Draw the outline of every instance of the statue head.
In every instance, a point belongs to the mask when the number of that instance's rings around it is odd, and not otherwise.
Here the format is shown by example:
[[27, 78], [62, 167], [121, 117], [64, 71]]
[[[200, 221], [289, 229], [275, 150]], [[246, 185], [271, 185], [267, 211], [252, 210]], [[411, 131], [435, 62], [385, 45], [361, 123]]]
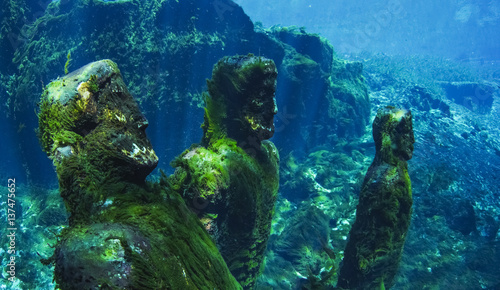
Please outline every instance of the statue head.
[[376, 151], [382, 159], [382, 161], [392, 164], [400, 160], [406, 161], [411, 159], [412, 157], [415, 141], [413, 131], [411, 111], [389, 106], [384, 108], [379, 109], [373, 124], [373, 136], [376, 147]]
[[63, 77], [53, 81], [45, 88], [40, 105], [39, 120], [39, 137], [44, 150], [57, 166], [61, 166], [69, 158], [74, 162], [85, 163], [86, 168], [96, 173], [114, 172], [125, 178], [141, 181], [157, 166], [158, 159], [145, 132], [148, 123], [135, 101], [126, 88], [116, 64], [108, 59], [91, 63]]
[[277, 111], [275, 96], [277, 73], [275, 64], [272, 60], [262, 57], [248, 56], [235, 56], [222, 58], [214, 67], [212, 79], [207, 81], [208, 87], [208, 93], [205, 97], [206, 104], [204, 130], [204, 143], [208, 144], [211, 140], [226, 136], [240, 142], [252, 138], [259, 142], [271, 138], [274, 133], [274, 126], [273, 119]]

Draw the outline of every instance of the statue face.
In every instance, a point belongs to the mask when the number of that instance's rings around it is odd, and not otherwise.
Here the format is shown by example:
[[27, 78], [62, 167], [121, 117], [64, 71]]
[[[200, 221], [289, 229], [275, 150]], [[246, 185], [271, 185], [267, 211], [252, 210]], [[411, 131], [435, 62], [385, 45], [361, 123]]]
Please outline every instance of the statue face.
[[[137, 104], [127, 89], [115, 64], [107, 60], [92, 63], [48, 85], [46, 92], [48, 100], [51, 105], [48, 109], [60, 110], [59, 114], [50, 116], [57, 116], [53, 122], [59, 122], [58, 126], [43, 127], [47, 130], [53, 129], [49, 134], [52, 138], [52, 147], [48, 153], [57, 161], [75, 153], [83, 156], [98, 167], [97, 170], [118, 169], [124, 176], [143, 179], [157, 166], [158, 159], [145, 132], [148, 122], [139, 109]], [[40, 124], [41, 132], [43, 126]]]
[[375, 142], [378, 151], [390, 152], [390, 154], [383, 154], [386, 158], [392, 156], [405, 160], [409, 160], [412, 158], [415, 140], [413, 132], [411, 112], [406, 110], [388, 106], [384, 108], [379, 109], [373, 124], [373, 135]]
[[398, 156], [404, 160], [411, 160], [413, 153], [415, 140], [414, 138], [412, 122], [412, 116], [410, 111], [403, 109], [393, 109], [392, 115], [393, 121], [392, 135], [394, 145], [393, 146], [394, 155]]
[[211, 99], [211, 103], [217, 103], [218, 105], [207, 106], [209, 120], [223, 126], [227, 131], [227, 136], [238, 141], [246, 141], [247, 138], [256, 139], [260, 141], [271, 138], [274, 133], [273, 117], [277, 112], [275, 96], [277, 73], [275, 65], [272, 60], [251, 55], [243, 56], [224, 57], [215, 65], [211, 80], [208, 81], [209, 94]]
[[242, 114], [246, 123], [244, 127], [246, 127], [250, 135], [255, 135], [260, 140], [265, 140], [271, 138], [274, 133], [274, 115], [277, 114], [277, 108], [275, 96], [276, 80], [277, 74], [275, 65], [271, 60], [253, 57], [247, 61], [252, 67], [247, 90], [250, 97], [245, 100], [242, 109]]

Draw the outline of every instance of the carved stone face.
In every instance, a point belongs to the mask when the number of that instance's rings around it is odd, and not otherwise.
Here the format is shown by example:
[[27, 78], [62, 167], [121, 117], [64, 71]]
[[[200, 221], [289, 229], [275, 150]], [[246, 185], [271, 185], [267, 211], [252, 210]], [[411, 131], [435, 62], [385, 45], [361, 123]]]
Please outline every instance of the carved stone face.
[[158, 159], [145, 133], [148, 123], [146, 119], [140, 111], [136, 102], [126, 88], [116, 64], [109, 60], [104, 60], [89, 64], [74, 72], [49, 84], [45, 90], [46, 99], [42, 101], [41, 111], [39, 115], [41, 140], [45, 150], [56, 163], [60, 163], [65, 157], [76, 154], [86, 158], [100, 170], [112, 169], [127, 177], [143, 179], [157, 166]]
[[263, 58], [252, 57], [242, 61], [240, 70], [248, 69], [248, 80], [245, 90], [249, 97], [245, 98], [241, 111], [244, 121], [243, 126], [249, 134], [257, 136], [259, 140], [265, 140], [271, 138], [274, 133], [274, 115], [277, 114], [277, 107], [275, 97], [276, 80], [277, 74], [275, 64], [271, 60]]
[[[208, 82], [209, 93], [212, 105], [207, 106], [208, 121], [214, 123], [220, 123], [214, 127], [223, 126], [226, 130], [227, 136], [238, 141], [245, 141], [249, 138], [256, 139], [260, 141], [271, 138], [274, 133], [274, 126], [273, 119], [277, 111], [275, 96], [277, 74], [276, 67], [273, 61], [265, 58], [249, 55], [247, 56], [236, 56], [223, 58], [215, 65], [212, 77]], [[221, 116], [216, 119], [212, 116]], [[214, 124], [204, 124], [208, 126]]]
[[377, 150], [377, 152], [380, 152], [382, 157], [386, 162], [390, 162], [390, 159], [397, 158], [404, 160], [410, 160], [412, 157], [415, 141], [413, 132], [411, 112], [404, 109], [400, 109], [388, 106], [384, 108], [379, 109], [376, 117], [373, 123], [373, 136]]

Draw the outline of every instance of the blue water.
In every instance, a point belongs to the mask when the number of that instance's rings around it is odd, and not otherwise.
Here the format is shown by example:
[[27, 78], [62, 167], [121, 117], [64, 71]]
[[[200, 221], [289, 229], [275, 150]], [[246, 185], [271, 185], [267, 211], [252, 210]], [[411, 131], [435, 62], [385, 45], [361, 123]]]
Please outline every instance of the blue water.
[[[309, 289], [314, 278], [333, 290], [338, 275], [326, 276], [333, 267], [340, 268], [343, 250], [348, 239], [363, 178], [375, 154], [370, 125], [379, 107], [392, 105], [412, 110], [416, 143], [413, 159], [408, 162], [414, 200], [411, 224], [393, 289], [500, 289], [500, 188], [500, 1], [384, 1], [308, 0], [279, 1], [247, 0], [184, 1], [151, 0], [152, 6], [138, 16], [141, 1], [74, 1], [82, 4], [73, 6], [72, 1], [14, 1], [5, 0], [0, 15], [2, 25], [0, 71], [0, 127], [2, 134], [0, 145], [0, 176], [2, 180], [0, 211], [2, 217], [0, 255], [2, 262], [0, 289], [54, 289], [53, 266], [43, 266], [38, 259], [52, 255], [57, 233], [67, 226], [64, 204], [58, 193], [58, 181], [52, 161], [42, 151], [36, 132], [38, 126], [37, 105], [44, 86], [63, 74], [67, 56], [71, 52], [69, 72], [95, 60], [109, 58], [117, 63], [127, 85], [149, 122], [147, 134], [159, 159], [158, 167], [147, 179], [158, 180], [160, 168], [170, 176], [174, 171], [169, 162], [202, 137], [203, 97], [214, 64], [222, 56], [251, 53], [273, 59], [278, 69], [276, 100], [278, 112], [274, 119], [276, 131], [272, 139], [280, 153], [280, 189], [267, 250], [265, 266], [256, 289]], [[15, 179], [17, 192], [15, 202], [17, 230], [16, 278], [10, 282], [7, 264], [11, 256], [8, 252], [8, 179]], [[336, 258], [329, 257], [316, 239], [322, 239], [336, 254]], [[337, 85], [350, 91], [349, 98], [332, 89]], [[360, 76], [349, 62], [360, 62]], [[363, 102], [361, 87], [366, 89], [367, 101]], [[292, 233], [301, 231], [306, 236], [299, 238]]]

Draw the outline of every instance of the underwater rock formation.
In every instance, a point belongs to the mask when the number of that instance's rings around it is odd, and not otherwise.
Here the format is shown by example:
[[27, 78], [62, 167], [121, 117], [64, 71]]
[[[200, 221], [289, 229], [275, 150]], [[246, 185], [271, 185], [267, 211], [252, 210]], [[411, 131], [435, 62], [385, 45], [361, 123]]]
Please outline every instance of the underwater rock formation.
[[431, 110], [440, 110], [444, 116], [451, 116], [450, 106], [431, 91], [424, 87], [416, 85], [410, 85], [401, 91], [401, 96], [403, 100], [407, 100], [402, 107], [408, 108], [415, 111], [416, 110], [423, 112], [428, 112]]
[[340, 271], [338, 287], [345, 289], [377, 289], [384, 286], [389, 289], [393, 284], [393, 280], [398, 268], [411, 218], [412, 205], [411, 182], [408, 174], [407, 161], [412, 158], [414, 139], [411, 112], [393, 107], [387, 107], [379, 110], [373, 124], [373, 136], [376, 147], [376, 156], [365, 177], [360, 194], [356, 215], [356, 220], [350, 232], [350, 237], [345, 250], [343, 264]]
[[61, 289], [95, 289], [99, 288], [142, 289], [240, 289], [214, 244], [197, 218], [187, 207], [179, 195], [162, 186], [145, 182], [145, 177], [156, 167], [158, 160], [145, 133], [148, 124], [125, 85], [116, 64], [109, 60], [103, 60], [86, 65], [78, 70], [52, 82], [46, 87], [40, 103], [39, 122], [39, 138], [44, 150], [54, 162], [59, 180], [60, 191], [70, 215], [69, 226], [59, 235], [53, 256], [42, 262], [55, 264], [55, 280]]
[[487, 114], [491, 112], [493, 104], [493, 97], [498, 89], [498, 85], [487, 82], [442, 82], [440, 83], [445, 92], [447, 97], [456, 103], [465, 107], [471, 111], [481, 114]]
[[262, 262], [271, 228], [271, 221], [278, 192], [279, 178], [279, 162], [278, 151], [272, 142], [266, 140], [274, 134], [273, 118], [277, 110], [274, 97], [277, 73], [273, 60], [249, 55], [222, 58], [215, 66], [212, 77], [208, 82], [208, 92], [205, 96], [205, 120], [203, 126], [204, 133], [201, 145], [194, 145], [179, 156], [172, 163], [176, 170], [170, 181], [172, 187], [182, 194], [188, 205], [196, 212], [215, 241], [231, 272], [245, 289], [252, 289], [263, 268]]
[[[200, 137], [197, 133], [198, 122], [192, 121], [202, 116], [203, 99], [201, 92], [206, 90], [206, 79], [210, 77], [213, 64], [226, 55], [244, 55], [251, 53], [272, 59], [279, 71], [277, 96], [278, 104], [282, 109], [276, 119], [276, 129], [280, 134], [273, 141], [286, 153], [335, 142], [337, 138], [353, 139], [362, 135], [369, 118], [368, 94], [361, 73], [362, 67], [360, 63], [351, 63], [337, 58], [332, 47], [324, 38], [289, 28], [259, 29], [236, 3], [228, 0], [206, 1], [197, 0], [107, 1], [76, 0], [72, 1], [53, 1], [43, 15], [26, 28], [26, 38], [30, 40], [16, 51], [15, 63], [20, 69], [15, 77], [11, 110], [28, 108], [40, 94], [40, 82], [47, 83], [62, 73], [68, 63], [69, 70], [82, 66], [95, 60], [108, 58], [120, 64], [120, 68], [129, 89], [147, 113], [150, 121], [159, 124], [157, 133], [151, 132], [150, 137], [155, 144], [164, 145], [157, 148], [157, 156], [167, 156], [160, 161], [161, 167], [166, 168], [169, 161]], [[184, 118], [187, 109], [195, 117], [182, 123], [177, 121]], [[161, 134], [167, 130], [170, 134], [168, 139]], [[179, 130], [169, 130], [173, 123]], [[27, 115], [32, 113], [30, 109], [22, 113]], [[62, 31], [60, 27], [73, 27]]]
[[[284, 113], [278, 114], [277, 123], [277, 129], [280, 133], [280, 138], [274, 142], [286, 152], [308, 149], [337, 142], [341, 139], [351, 140], [363, 135], [370, 113], [370, 107], [368, 93], [362, 74], [363, 67], [361, 63], [345, 61], [336, 57], [333, 47], [323, 38], [316, 35], [309, 34], [300, 29], [286, 28], [274, 28], [269, 31], [262, 31], [269, 35], [283, 47], [285, 54], [281, 64], [278, 69], [281, 73], [278, 79], [278, 101], [278, 105]], [[289, 144], [294, 144], [294, 148], [290, 148]]]
[[362, 148], [353, 148], [349, 145], [344, 148], [339, 147], [343, 144], [338, 144], [336, 149], [342, 148], [349, 155], [341, 151], [334, 152], [323, 149], [310, 153], [304, 161], [298, 161], [291, 153], [285, 158], [280, 172], [281, 176], [284, 181], [280, 186], [281, 191], [286, 193], [286, 198], [290, 201], [297, 203], [317, 198], [327, 198], [330, 200], [341, 195], [347, 196], [351, 194], [356, 195], [359, 191], [354, 185], [361, 182], [364, 175], [359, 171], [366, 171], [353, 159], [357, 158], [359, 162], [363, 155], [358, 149], [362, 150]]

